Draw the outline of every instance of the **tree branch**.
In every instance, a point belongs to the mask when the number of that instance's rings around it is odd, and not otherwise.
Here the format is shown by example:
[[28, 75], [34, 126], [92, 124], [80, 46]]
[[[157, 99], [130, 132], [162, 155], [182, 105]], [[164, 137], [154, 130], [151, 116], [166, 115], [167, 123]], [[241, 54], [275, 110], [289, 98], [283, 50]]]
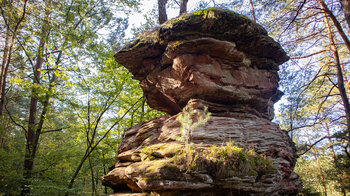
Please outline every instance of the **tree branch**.
[[25, 127], [15, 121], [12, 116], [5, 103], [4, 107], [8, 114], [11, 120], [14, 124], [22, 129], [23, 129], [23, 130], [26, 136], [27, 132], [27, 131]]
[[289, 59], [301, 59], [310, 57], [324, 52], [328, 51], [330, 50], [322, 50], [317, 52], [316, 52], [308, 55], [296, 57], [292, 57]]
[[70, 128], [70, 126], [66, 126], [68, 127], [64, 127], [57, 129], [50, 130], [44, 131], [42, 131], [41, 134], [53, 132], [62, 131], [64, 129]]
[[346, 47], [350, 53], [350, 41], [348, 37], [346, 35], [342, 27], [341, 26], [340, 22], [338, 21], [334, 15], [329, 9], [323, 0], [319, 0], [319, 2], [323, 11], [330, 17], [337, 30], [339, 34], [342, 38]]
[[297, 12], [293, 19], [292, 20], [284, 30], [281, 34], [282, 35], [291, 25], [291, 24], [295, 21], [304, 5], [306, 4], [306, 0], [304, 0], [298, 7]]

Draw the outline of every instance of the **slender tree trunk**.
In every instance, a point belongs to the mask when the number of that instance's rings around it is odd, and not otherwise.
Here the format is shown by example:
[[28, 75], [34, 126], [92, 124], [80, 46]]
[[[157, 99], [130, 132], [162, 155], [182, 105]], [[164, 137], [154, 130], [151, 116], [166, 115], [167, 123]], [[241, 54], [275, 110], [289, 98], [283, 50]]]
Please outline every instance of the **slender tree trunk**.
[[[84, 154], [72, 177], [68, 185], [68, 189], [65, 194], [65, 196], [68, 196], [69, 194], [69, 190], [73, 188], [73, 183], [74, 185], [75, 180], [79, 173], [82, 167], [86, 160], [90, 155], [96, 148], [104, 139], [115, 126], [128, 114], [135, 106], [140, 100], [140, 99], [134, 103], [120, 118], [118, 115], [118, 120], [109, 128], [99, 140], [94, 143], [92, 143], [93, 140], [91, 139], [88, 143], [87, 149], [86, 149]], [[96, 124], [95, 127], [96, 129], [98, 124]], [[108, 109], [107, 107], [106, 109]]]
[[[320, 177], [320, 181], [324, 195], [325, 196], [327, 196], [327, 190], [326, 186], [325, 179], [322, 168], [319, 162], [316, 150], [313, 148], [311, 148], [313, 156], [314, 156], [319, 172]], [[310, 146], [311, 144], [311, 142], [308, 134], [307, 132], [307, 137], [309, 144]]]
[[253, 0], [249, 0], [250, 2], [251, 9], [252, 13], [252, 15], [254, 22], [256, 22], [255, 11], [254, 7]]
[[180, 10], [179, 15], [186, 14], [187, 12], [187, 6], [188, 0], [181, 0], [180, 3], [181, 1], [180, 6]]
[[140, 122], [143, 122], [143, 120], [145, 113], [145, 108], [146, 98], [144, 98], [143, 102], [142, 100], [141, 113]]
[[324, 13], [324, 18], [326, 25], [328, 33], [328, 36], [330, 44], [330, 49], [332, 53], [335, 63], [334, 61], [337, 72], [336, 74], [337, 76], [337, 87], [339, 91], [345, 112], [346, 121], [348, 137], [348, 143], [350, 143], [350, 105], [349, 100], [347, 96], [347, 94], [344, 83], [344, 78], [339, 56], [337, 47], [335, 44], [334, 37], [325, 11]]
[[327, 196], [327, 190], [326, 186], [325, 179], [323, 172], [323, 171], [320, 164], [315, 150], [312, 147], [313, 154], [318, 167], [319, 172], [321, 180], [321, 185], [323, 190], [324, 196]]
[[1, 126], [0, 124], [2, 130], [1, 135], [0, 144], [0, 148], [3, 148], [5, 145], [5, 143], [7, 135], [7, 127], [9, 126], [9, 122], [5, 123], [3, 118], [1, 122], [0, 120], [1, 124]]
[[[79, 173], [84, 163], [89, 156], [92, 151], [91, 150], [91, 145], [90, 143], [90, 147], [86, 150], [84, 155], [75, 171], [68, 185], [68, 191], [69, 190], [73, 188], [73, 183], [74, 185], [75, 180]], [[67, 191], [65, 194], [65, 196], [68, 196], [69, 194], [69, 192]]]
[[[28, 125], [26, 143], [25, 159], [24, 161], [23, 176], [25, 181], [22, 187], [21, 195], [30, 195], [30, 181], [32, 177], [34, 162], [41, 132], [44, 121], [48, 108], [50, 95], [47, 92], [43, 106], [43, 108], [38, 125], [36, 124], [36, 120], [38, 105], [38, 97], [37, 99], [38, 92], [34, 87], [31, 94], [31, 98], [29, 112]], [[40, 70], [43, 64], [43, 54], [45, 46], [48, 29], [48, 20], [49, 12], [48, 7], [45, 11], [44, 22], [42, 26], [36, 61], [33, 79], [33, 85], [40, 84], [40, 80], [41, 74]], [[44, 4], [47, 6], [48, 1]], [[50, 89], [52, 88], [50, 83]]]
[[[105, 161], [105, 157], [102, 151], [103, 165], [103, 170], [104, 176], [107, 175], [107, 171]], [[108, 192], [107, 187], [108, 186], [104, 185], [104, 193], [107, 194]]]
[[321, 7], [326, 15], [328, 15], [334, 24], [339, 34], [343, 40], [345, 45], [347, 48], [350, 53], [350, 41], [346, 34], [341, 26], [340, 22], [338, 21], [334, 15], [329, 9], [323, 0], [318, 0], [321, 6]]
[[97, 195], [96, 192], [95, 180], [95, 176], [93, 168], [91, 161], [91, 157], [89, 156], [88, 160], [91, 174], [91, 177], [92, 191], [93, 194], [91, 195]]
[[344, 13], [344, 16], [346, 21], [348, 25], [349, 30], [350, 28], [350, 0], [340, 0], [341, 6]]
[[[0, 82], [0, 101], [2, 98], [1, 99], [2, 92], [1, 94], [2, 85], [3, 77], [4, 79], [5, 66], [7, 63], [9, 52], [10, 31], [7, 27], [6, 32], [5, 43], [3, 51], [3, 56], [1, 65]], [[0, 143], [0, 148], [3, 148], [5, 141], [6, 133], [6, 129], [4, 119], [2, 113], [2, 109], [0, 109], [0, 120], [2, 127], [1, 125], [0, 138], [1, 136]]]
[[[2, 95], [1, 91], [2, 89], [2, 85], [4, 77], [5, 71], [5, 67], [7, 64], [9, 53], [10, 52], [9, 48], [10, 36], [10, 31], [8, 27], [6, 30], [6, 32], [5, 45], [3, 51], [3, 57], [1, 67], [0, 84], [0, 96]], [[2, 109], [0, 109], [0, 116], [2, 116]]]
[[51, 88], [50, 87], [49, 92], [46, 96], [45, 99], [42, 112], [40, 116], [40, 120], [33, 135], [33, 138], [30, 145], [28, 141], [27, 140], [26, 147], [24, 165], [24, 171], [23, 176], [25, 180], [23, 187], [22, 185], [21, 195], [29, 195], [30, 193], [30, 181], [32, 177], [34, 162], [35, 157], [38, 146], [41, 133], [48, 109], [49, 105], [49, 101], [50, 97], [49, 93], [51, 92]]
[[337, 178], [337, 180], [340, 186], [341, 190], [343, 196], [346, 196], [346, 191], [344, 187], [345, 187], [342, 179], [340, 175], [343, 172], [339, 169], [339, 165], [338, 160], [336, 156], [334, 148], [332, 144], [333, 142], [331, 141], [329, 128], [327, 123], [325, 123], [325, 128], [327, 133], [328, 139], [330, 145], [331, 153], [332, 151], [332, 156], [334, 163], [336, 169], [338, 173]]
[[[15, 42], [15, 39], [17, 35], [17, 32], [21, 23], [22, 23], [25, 17], [28, 0], [24, 0], [23, 12], [20, 18], [12, 31], [10, 25], [6, 20], [4, 14], [5, 16], [5, 14], [1, 8], [1, 14], [3, 15], [7, 28], [7, 33], [13, 34], [11, 36], [11, 37], [10, 41], [7, 47], [8, 47], [6, 52], [6, 54], [4, 50], [4, 57], [7, 57], [3, 59], [1, 70], [1, 74], [0, 97], [0, 115], [1, 117], [3, 113], [3, 109], [5, 101], [5, 94], [7, 79], [8, 70], [11, 62], [12, 52], [13, 47]], [[11, 30], [12, 32], [10, 33]], [[7, 39], [7, 34], [6, 37]]]
[[158, 0], [158, 12], [159, 16], [158, 18], [159, 24], [161, 24], [168, 20], [167, 17], [166, 9], [166, 5], [168, 0]]

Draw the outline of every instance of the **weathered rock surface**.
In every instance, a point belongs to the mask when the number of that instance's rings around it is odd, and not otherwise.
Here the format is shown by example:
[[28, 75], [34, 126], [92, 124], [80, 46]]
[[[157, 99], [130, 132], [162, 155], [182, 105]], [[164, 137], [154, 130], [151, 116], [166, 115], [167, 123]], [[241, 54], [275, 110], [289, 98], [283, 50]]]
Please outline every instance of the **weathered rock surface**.
[[[123, 142], [119, 147], [119, 153], [115, 167], [104, 179], [105, 184], [115, 188], [117, 190], [127, 186], [134, 191], [159, 191], [164, 193], [168, 191], [195, 191], [194, 195], [201, 193], [210, 193], [219, 189], [223, 190], [223, 195], [233, 190], [236, 193], [255, 195], [286, 195], [295, 193], [300, 189], [301, 183], [297, 180], [297, 176], [293, 171], [296, 158], [290, 139], [287, 134], [283, 131], [275, 124], [266, 119], [252, 115], [244, 115], [233, 113], [225, 117], [221, 116], [212, 116], [206, 124], [197, 129], [192, 132], [192, 142], [199, 148], [204, 148], [214, 145], [220, 146], [225, 144], [225, 142], [232, 141], [234, 144], [247, 149], [251, 149], [272, 159], [277, 172], [268, 175], [258, 176], [233, 177], [226, 179], [216, 179], [211, 176], [205, 170], [200, 173], [190, 173], [182, 172], [175, 166], [171, 164], [174, 151], [166, 148], [182, 145], [173, 138], [180, 135], [181, 124], [176, 119], [179, 114], [171, 117], [161, 117], [148, 122], [143, 123], [131, 128], [125, 132]], [[159, 151], [152, 152], [156, 158], [152, 160], [144, 160], [141, 152], [143, 148], [152, 146], [162, 146]], [[205, 105], [201, 100], [192, 100], [188, 103], [195, 109], [202, 110]]]
[[[274, 41], [261, 26], [238, 14], [223, 9], [208, 9], [174, 19], [165, 23], [155, 30], [142, 35], [115, 55], [116, 60], [130, 70], [141, 86], [151, 107], [166, 112], [172, 116], [158, 118], [127, 129], [118, 150], [117, 163], [103, 179], [103, 183], [111, 187], [117, 192], [130, 191], [140, 193], [146, 192], [155, 195], [295, 195], [302, 188], [298, 177], [293, 171], [296, 160], [295, 150], [289, 136], [275, 124], [270, 121], [273, 117], [273, 105], [280, 97], [282, 93], [278, 91], [278, 66], [289, 59], [279, 44]], [[272, 161], [271, 170], [265, 170], [241, 172], [236, 171], [248, 169], [241, 165], [231, 171], [226, 171], [219, 167], [192, 167], [200, 169], [190, 171], [178, 164], [179, 153], [186, 152], [182, 143], [175, 139], [180, 136], [181, 124], [177, 119], [184, 107], [200, 112], [207, 108], [212, 115], [207, 123], [192, 131], [191, 141], [199, 153], [213, 145], [222, 146], [227, 142], [252, 151], [265, 159], [250, 160], [251, 169], [264, 165], [261, 160]], [[230, 174], [216, 175], [221, 172]]]
[[273, 111], [272, 106], [280, 97], [282, 93], [277, 90], [278, 84], [277, 66], [286, 61], [288, 57], [279, 44], [274, 41], [261, 26], [241, 15], [226, 10], [216, 9], [203, 10], [189, 15], [185, 15], [167, 22], [155, 30], [142, 35], [115, 55], [116, 61], [129, 69], [136, 79], [140, 80], [141, 86], [147, 96], [148, 104], [152, 107], [172, 115], [178, 113], [186, 105], [190, 98], [197, 98], [234, 107], [249, 107], [264, 117], [273, 119]]

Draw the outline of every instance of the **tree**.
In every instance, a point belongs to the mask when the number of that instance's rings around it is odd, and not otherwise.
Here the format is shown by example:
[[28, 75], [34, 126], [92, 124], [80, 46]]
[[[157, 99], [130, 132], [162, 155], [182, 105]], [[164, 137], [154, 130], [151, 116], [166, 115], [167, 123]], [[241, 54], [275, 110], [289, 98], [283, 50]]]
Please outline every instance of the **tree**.
[[350, 28], [350, 1], [348, 0], [339, 0], [341, 4], [341, 7], [344, 13], [344, 17], [348, 25], [349, 30]]
[[11, 2], [3, 1], [1, 3], [0, 9], [3, 20], [6, 26], [6, 39], [4, 48], [3, 53], [3, 57], [1, 65], [0, 92], [0, 116], [2, 117], [3, 110], [5, 99], [6, 88], [8, 71], [11, 64], [12, 51], [14, 46], [17, 33], [21, 24], [24, 20], [26, 15], [27, 9], [28, 0], [25, 0], [23, 4], [23, 10], [20, 12], [16, 12], [18, 8], [14, 6], [14, 2], [10, 1]]
[[161, 24], [168, 20], [167, 17], [166, 8], [167, 0], [158, 0], [158, 18], [159, 24]]
[[179, 15], [186, 14], [187, 12], [187, 6], [188, 0], [180, 0], [180, 8]]
[[[340, 7], [339, 3], [328, 1], [286, 1], [277, 8], [285, 10], [277, 13], [274, 17], [280, 19], [268, 23], [271, 29], [281, 25], [282, 29], [272, 30], [281, 41], [292, 57], [290, 62], [284, 65], [281, 72], [283, 90], [288, 97], [286, 102], [282, 105], [283, 113], [283, 118], [282, 123], [297, 144], [299, 150], [298, 154], [309, 158], [316, 162], [320, 162], [319, 154], [326, 156], [332, 157], [332, 146], [328, 143], [334, 143], [339, 154], [346, 154], [349, 142], [349, 123], [347, 119], [349, 114], [347, 105], [349, 92], [347, 76], [350, 71], [345, 67], [348, 58], [346, 54], [348, 50], [347, 43], [347, 38], [342, 27], [339, 22], [342, 20], [342, 15], [335, 11], [335, 7]], [[333, 161], [328, 167], [332, 167], [333, 174], [338, 173], [335, 175], [331, 175], [322, 163], [317, 167], [319, 171], [327, 171], [322, 173], [323, 178], [317, 186], [322, 187], [323, 192], [336, 189], [329, 184], [336, 182], [340, 185], [339, 190], [343, 195], [346, 194], [346, 185], [341, 182], [342, 178], [333, 178], [333, 176], [340, 176], [347, 171], [345, 168], [340, 169], [337, 165], [333, 157]], [[301, 173], [302, 180], [306, 178], [311, 180], [311, 176]], [[313, 130], [308, 134], [313, 136], [309, 140], [304, 136], [309, 130]], [[327, 123], [327, 128], [321, 126]], [[282, 17], [278, 14], [285, 14]], [[317, 159], [313, 154], [316, 154]]]
[[[43, 104], [43, 108], [40, 116], [39, 125], [36, 121], [37, 112], [38, 108], [38, 93], [36, 88], [32, 89], [29, 111], [28, 127], [26, 131], [26, 147], [24, 163], [24, 168], [23, 175], [25, 182], [22, 189], [21, 195], [29, 195], [30, 193], [29, 182], [32, 176], [34, 161], [37, 149], [39, 143], [39, 139], [43, 128], [44, 120], [45, 116], [48, 111], [50, 95], [49, 95], [52, 91], [53, 86], [52, 83], [54, 83], [56, 79], [56, 75], [53, 75], [51, 80], [49, 81], [50, 85]], [[44, 8], [44, 19], [41, 28], [40, 32], [38, 49], [36, 57], [36, 62], [34, 70], [33, 81], [33, 86], [40, 84], [41, 80], [41, 71], [43, 63], [43, 58], [45, 46], [47, 42], [47, 37], [49, 29], [49, 18], [51, 6], [51, 2], [46, 0]]]
[[[107, 26], [112, 19], [115, 19], [113, 30], [119, 31], [118, 26], [126, 26], [125, 20], [118, 19], [112, 14], [112, 10], [120, 12], [126, 11], [131, 7], [135, 7], [138, 3], [134, 1], [122, 1], [116, 4], [115, 2], [104, 0], [88, 1], [82, 0], [76, 1], [38, 1], [34, 4], [29, 4], [25, 1], [24, 6], [24, 10], [31, 10], [30, 15], [27, 19], [27, 23], [21, 23], [22, 31], [13, 37], [13, 46], [16, 45], [19, 51], [17, 55], [21, 56], [26, 61], [6, 61], [6, 64], [13, 66], [16, 63], [21, 63], [21, 69], [13, 69], [12, 73], [11, 84], [16, 87], [8, 90], [8, 94], [19, 93], [12, 90], [22, 91], [28, 105], [24, 105], [28, 110], [15, 111], [13, 105], [9, 105], [13, 101], [9, 98], [4, 106], [7, 112], [7, 116], [16, 127], [25, 133], [25, 138], [26, 148], [23, 165], [23, 174], [24, 180], [22, 191], [22, 195], [26, 195], [30, 194], [29, 186], [33, 187], [34, 183], [33, 179], [37, 174], [34, 165], [39, 149], [41, 138], [45, 134], [56, 132], [68, 131], [69, 124], [64, 117], [60, 118], [60, 111], [57, 110], [57, 103], [63, 103], [70, 93], [73, 93], [72, 86], [73, 81], [70, 78], [74, 75], [71, 71], [78, 67], [80, 62], [87, 59], [91, 63], [95, 63], [99, 61], [99, 52], [96, 46], [100, 39], [98, 36], [98, 31]], [[2, 14], [5, 21], [8, 17], [4, 9], [2, 9]], [[18, 73], [22, 73], [22, 71], [30, 75], [23, 77], [19, 77]], [[19, 21], [15, 27], [19, 29]], [[89, 67], [90, 71], [97, 67]], [[9, 35], [5, 38], [11, 41]], [[12, 50], [5, 50], [4, 56], [6, 56], [6, 52]], [[49, 166], [45, 171], [54, 166]], [[8, 81], [8, 77], [3, 77]], [[4, 137], [2, 133], [2, 142]], [[125, 30], [123, 27], [121, 32]]]

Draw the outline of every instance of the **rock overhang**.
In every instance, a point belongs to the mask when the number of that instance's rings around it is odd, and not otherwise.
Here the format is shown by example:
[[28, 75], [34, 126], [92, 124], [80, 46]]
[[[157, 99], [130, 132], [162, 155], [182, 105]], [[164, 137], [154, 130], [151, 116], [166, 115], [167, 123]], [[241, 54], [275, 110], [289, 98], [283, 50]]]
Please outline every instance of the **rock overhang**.
[[[128, 68], [137, 80], [138, 79], [151, 107], [168, 113], [173, 116], [161, 117], [137, 125], [126, 130], [122, 142], [118, 147], [117, 163], [103, 179], [103, 184], [110, 186], [117, 192], [125, 191], [154, 193], [159, 195], [295, 195], [301, 190], [301, 184], [293, 170], [296, 160], [295, 149], [287, 133], [270, 121], [273, 116], [273, 104], [282, 96], [278, 89], [278, 66], [289, 59], [279, 44], [269, 37], [262, 27], [243, 16], [230, 11], [219, 9], [207, 9], [173, 19], [158, 27], [153, 31], [142, 34], [133, 42], [127, 45], [115, 55], [116, 61]], [[223, 147], [223, 141], [229, 141], [236, 146], [251, 151], [266, 158], [266, 163], [273, 163], [268, 172], [249, 172], [243, 175], [233, 169], [240, 168], [239, 164], [225, 168], [226, 176], [214, 175], [211, 167], [205, 167], [189, 172], [176, 162], [181, 151], [169, 151], [169, 147], [184, 150], [185, 145], [173, 138], [181, 136], [182, 125], [177, 117], [183, 114], [180, 109], [185, 108], [201, 113], [209, 109], [212, 115], [206, 124], [192, 131], [191, 142], [192, 147], [201, 151], [213, 147]], [[260, 167], [261, 163], [252, 162], [251, 164]], [[184, 163], [191, 163], [192, 157]]]
[[[133, 41], [126, 45], [115, 55], [115, 59], [123, 65], [127, 67], [133, 74], [133, 68], [139, 65], [140, 59], [136, 58], [134, 53], [140, 53], [140, 58], [152, 58], [161, 55], [165, 50], [170, 42], [196, 39], [206, 37], [213, 38], [219, 40], [232, 42], [236, 44], [238, 49], [254, 56], [267, 58], [272, 60], [278, 65], [286, 62], [289, 58], [280, 45], [271, 38], [263, 27], [244, 16], [231, 11], [217, 8], [212, 8], [204, 10], [198, 11], [191, 14], [181, 16], [166, 22], [152, 31], [143, 33]], [[134, 58], [129, 58], [132, 53]]]
[[[279, 99], [281, 94], [278, 90], [278, 65], [290, 59], [278, 43], [269, 37], [265, 29], [245, 16], [223, 9], [211, 8], [181, 16], [166, 22], [152, 31], [143, 33], [132, 42], [124, 46], [115, 56], [116, 61], [126, 67], [140, 83], [150, 107], [163, 111], [169, 114], [176, 114], [187, 104], [188, 99], [197, 98], [218, 103], [222, 103], [231, 107], [239, 107], [247, 105], [261, 113], [267, 118], [273, 118], [271, 106]], [[209, 58], [200, 64], [184, 65], [185, 58], [205, 59], [206, 54]], [[201, 66], [203, 71], [212, 69], [221, 73], [221, 76], [212, 72], [201, 74]], [[243, 70], [244, 74], [237, 74], [236, 70]], [[202, 82], [209, 79], [214, 82]], [[191, 89], [198, 89], [192, 93]], [[219, 70], [215, 64], [219, 64]], [[248, 82], [243, 83], [237, 80]], [[210, 68], [209, 64], [214, 64]]]

